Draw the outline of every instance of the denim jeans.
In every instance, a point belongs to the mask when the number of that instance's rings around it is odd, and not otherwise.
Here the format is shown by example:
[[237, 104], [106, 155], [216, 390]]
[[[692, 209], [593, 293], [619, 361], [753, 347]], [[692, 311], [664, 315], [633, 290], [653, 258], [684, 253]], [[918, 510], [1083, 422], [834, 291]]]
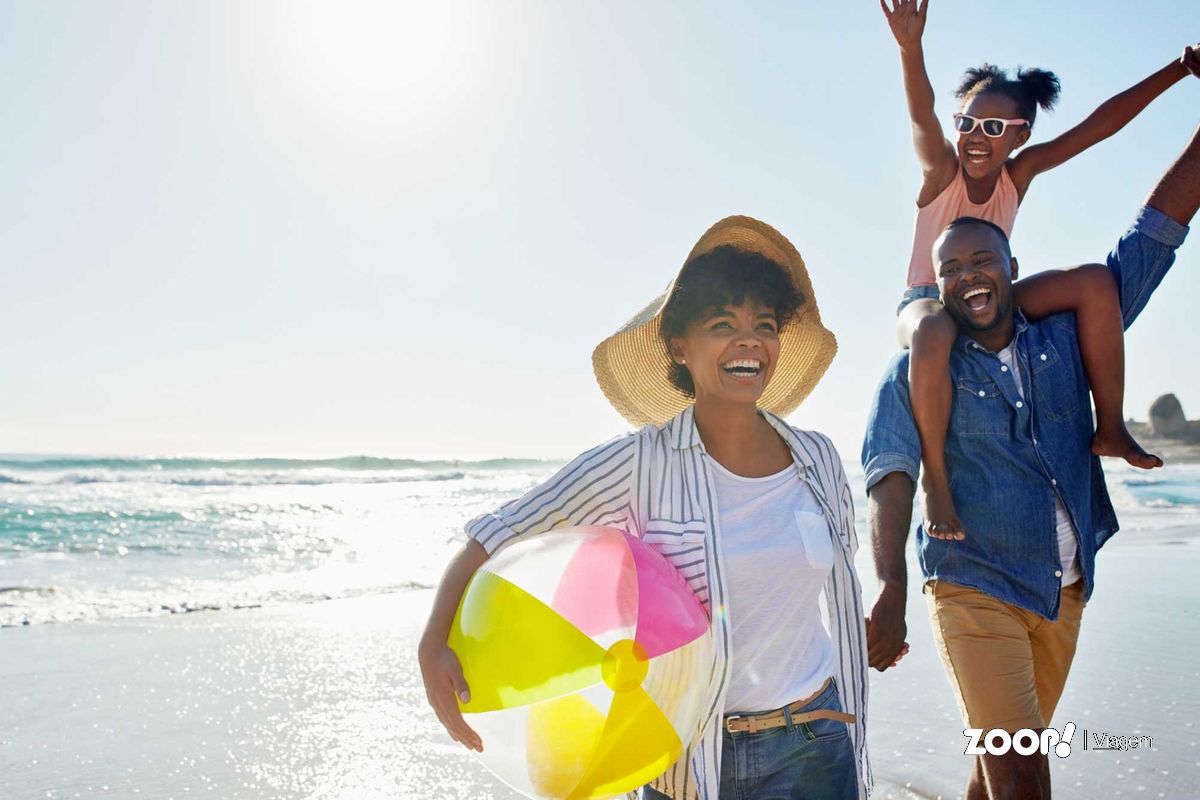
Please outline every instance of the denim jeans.
[[917, 300], [922, 299], [940, 300], [940, 291], [938, 285], [934, 284], [932, 285], [922, 285], [907, 287], [896, 310], [898, 317], [908, 305]]
[[[846, 723], [826, 718], [755, 733], [723, 733], [719, 800], [855, 800], [857, 796], [857, 769]], [[819, 709], [843, 710], [835, 683], [832, 679], [827, 688], [801, 710], [808, 711]], [[643, 788], [643, 800], [666, 800], [668, 796], [648, 786]]]

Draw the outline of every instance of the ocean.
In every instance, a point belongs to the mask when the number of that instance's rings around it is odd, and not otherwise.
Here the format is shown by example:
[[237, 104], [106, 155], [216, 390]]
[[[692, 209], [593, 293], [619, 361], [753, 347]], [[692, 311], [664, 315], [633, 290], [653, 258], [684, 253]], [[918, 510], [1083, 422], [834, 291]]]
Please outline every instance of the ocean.
[[[405, 460], [356, 456], [327, 460], [61, 457], [0, 456], [0, 626], [34, 625], [303, 603], [435, 586], [447, 559], [462, 541], [462, 523], [549, 477], [562, 462], [506, 459], [473, 462]], [[1200, 540], [1200, 464], [1171, 465], [1146, 474], [1119, 462], [1108, 462], [1105, 469], [1123, 527], [1118, 542], [1166, 543]], [[860, 534], [865, 531], [862, 471], [856, 463], [845, 464], [856, 495]]]

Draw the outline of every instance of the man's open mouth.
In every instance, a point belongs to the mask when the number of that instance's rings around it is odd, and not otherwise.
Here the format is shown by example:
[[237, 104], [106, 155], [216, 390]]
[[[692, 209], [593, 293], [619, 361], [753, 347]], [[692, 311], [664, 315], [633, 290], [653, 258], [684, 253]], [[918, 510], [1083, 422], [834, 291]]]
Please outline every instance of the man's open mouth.
[[960, 294], [960, 300], [972, 313], [979, 313], [985, 311], [990, 305], [992, 301], [993, 293], [991, 289], [986, 287], [975, 287]]

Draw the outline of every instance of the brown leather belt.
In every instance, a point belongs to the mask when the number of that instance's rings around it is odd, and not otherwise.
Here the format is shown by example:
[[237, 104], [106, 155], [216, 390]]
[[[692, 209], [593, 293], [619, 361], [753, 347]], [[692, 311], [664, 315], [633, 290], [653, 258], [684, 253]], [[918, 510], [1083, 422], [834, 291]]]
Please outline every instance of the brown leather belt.
[[824, 692], [832, 679], [830, 678], [815, 692], [808, 697], [794, 702], [785, 708], [754, 715], [730, 715], [724, 718], [724, 729], [730, 733], [741, 732], [755, 733], [788, 725], [789, 721], [794, 725], [817, 719], [830, 719], [847, 723], [854, 723], [856, 719], [852, 714], [825, 709], [821, 709], [800, 713], [801, 708], [811, 702]]

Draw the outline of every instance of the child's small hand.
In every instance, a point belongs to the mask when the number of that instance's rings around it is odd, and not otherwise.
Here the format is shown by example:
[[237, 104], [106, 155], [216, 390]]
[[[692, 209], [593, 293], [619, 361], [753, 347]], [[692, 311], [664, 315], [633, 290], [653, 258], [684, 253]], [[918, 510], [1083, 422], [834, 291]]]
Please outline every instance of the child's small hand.
[[929, 0], [920, 5], [920, 0], [891, 0], [895, 8], [889, 8], [889, 0], [880, 0], [881, 7], [886, 17], [892, 33], [898, 44], [901, 48], [914, 46], [920, 43], [923, 33]]
[[1179, 62], [1183, 66], [1194, 76], [1200, 77], [1200, 43], [1193, 46], [1187, 46], [1184, 50]]

